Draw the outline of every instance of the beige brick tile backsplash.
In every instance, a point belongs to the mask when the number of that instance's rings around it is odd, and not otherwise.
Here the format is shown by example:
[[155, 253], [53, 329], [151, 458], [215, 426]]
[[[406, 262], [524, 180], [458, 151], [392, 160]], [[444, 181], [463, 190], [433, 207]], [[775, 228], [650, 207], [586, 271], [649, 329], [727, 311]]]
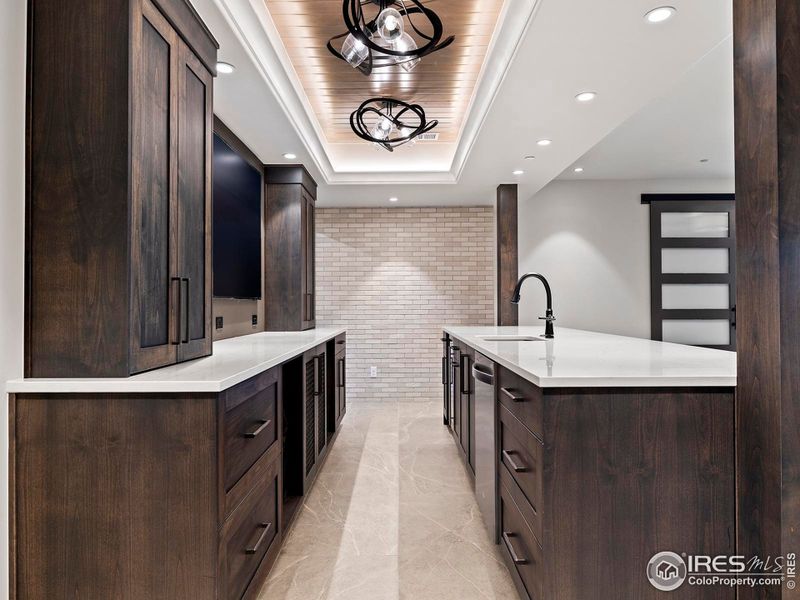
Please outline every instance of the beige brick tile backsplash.
[[[494, 224], [492, 207], [439, 207], [427, 208], [318, 208], [316, 212], [316, 305], [318, 326], [342, 326], [348, 329], [347, 368], [348, 401], [373, 400], [432, 401], [441, 399], [441, 325], [446, 324], [491, 325], [494, 318]], [[370, 378], [371, 366], [377, 367], [378, 377]]]

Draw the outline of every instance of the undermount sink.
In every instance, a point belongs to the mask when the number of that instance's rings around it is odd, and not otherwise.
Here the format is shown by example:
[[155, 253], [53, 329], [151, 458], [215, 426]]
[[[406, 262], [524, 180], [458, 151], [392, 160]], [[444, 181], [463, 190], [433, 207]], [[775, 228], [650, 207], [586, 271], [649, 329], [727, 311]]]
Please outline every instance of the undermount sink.
[[493, 342], [516, 342], [539, 341], [544, 341], [544, 338], [533, 336], [511, 335], [482, 335], [477, 337], [482, 340]]

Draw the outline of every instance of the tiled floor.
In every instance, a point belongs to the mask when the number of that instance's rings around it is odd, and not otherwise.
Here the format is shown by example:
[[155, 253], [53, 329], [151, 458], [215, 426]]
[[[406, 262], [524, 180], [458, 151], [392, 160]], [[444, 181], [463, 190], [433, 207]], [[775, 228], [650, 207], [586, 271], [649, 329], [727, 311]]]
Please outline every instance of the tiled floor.
[[440, 403], [350, 403], [342, 430], [259, 596], [259, 600], [482, 600], [486, 599], [517, 600], [513, 584], [495, 546], [490, 542], [452, 438], [442, 424]]

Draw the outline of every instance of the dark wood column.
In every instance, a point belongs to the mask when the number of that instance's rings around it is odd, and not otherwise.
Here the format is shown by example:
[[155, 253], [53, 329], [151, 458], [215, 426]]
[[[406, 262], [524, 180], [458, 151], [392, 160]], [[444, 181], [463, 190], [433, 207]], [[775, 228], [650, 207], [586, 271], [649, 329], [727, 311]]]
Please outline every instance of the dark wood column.
[[[737, 390], [738, 554], [771, 556], [800, 551], [800, 349], [800, 5], [797, 0], [734, 0], [734, 40], [736, 121], [737, 271], [739, 284], [737, 298], [738, 386]], [[800, 593], [784, 588], [739, 590], [739, 598], [798, 598]]]
[[507, 326], [518, 325], [518, 306], [510, 302], [511, 297], [518, 278], [518, 186], [514, 184], [502, 184], [497, 187], [496, 208], [497, 278], [497, 325]]

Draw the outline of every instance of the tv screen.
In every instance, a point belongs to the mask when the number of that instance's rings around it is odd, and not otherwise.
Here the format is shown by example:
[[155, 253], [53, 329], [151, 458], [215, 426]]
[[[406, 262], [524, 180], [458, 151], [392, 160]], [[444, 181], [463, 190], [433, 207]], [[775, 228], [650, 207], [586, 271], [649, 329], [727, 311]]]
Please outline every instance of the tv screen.
[[260, 172], [215, 134], [213, 152], [213, 293], [217, 297], [257, 299], [261, 297], [261, 215], [262, 181]]

